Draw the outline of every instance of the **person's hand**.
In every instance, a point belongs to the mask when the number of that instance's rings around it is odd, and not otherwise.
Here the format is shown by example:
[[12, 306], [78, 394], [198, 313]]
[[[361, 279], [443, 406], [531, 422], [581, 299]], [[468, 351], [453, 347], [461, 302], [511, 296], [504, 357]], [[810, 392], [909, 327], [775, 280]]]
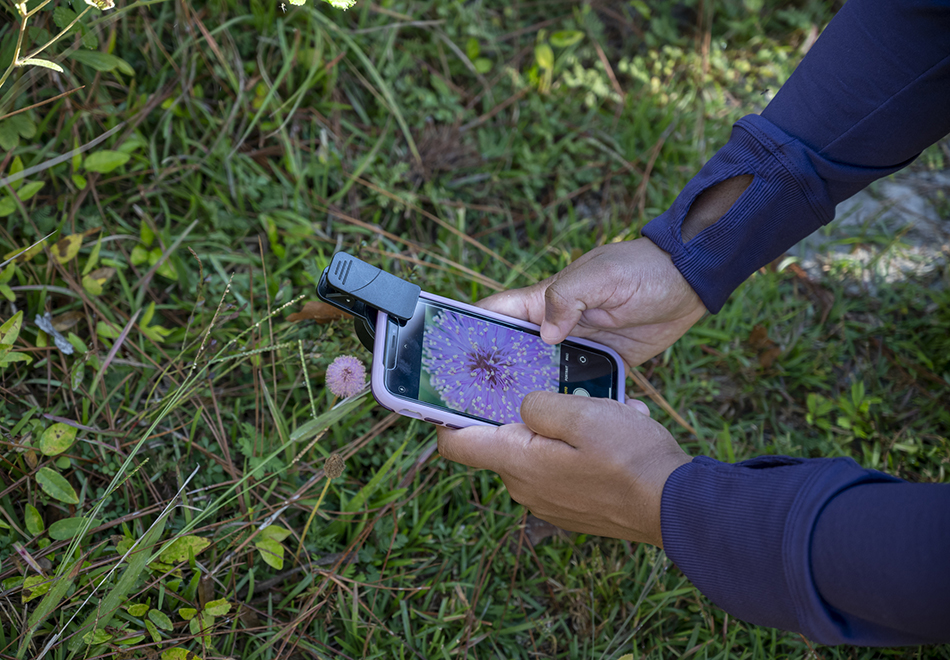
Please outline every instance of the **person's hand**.
[[649, 543], [662, 547], [660, 508], [663, 487], [670, 473], [690, 460], [665, 428], [650, 418], [645, 404], [634, 399], [625, 404], [612, 400], [536, 391], [525, 396], [520, 412], [525, 423], [500, 426], [474, 426], [459, 430], [438, 429], [438, 450], [444, 458], [478, 468], [491, 469], [500, 475], [513, 499], [527, 507], [535, 516], [567, 530]]
[[479, 302], [479, 306], [540, 325], [542, 338], [548, 344], [557, 344], [571, 334], [604, 344], [616, 350], [630, 367], [635, 366], [660, 353], [671, 345], [702, 317], [706, 310], [701, 300], [673, 264], [670, 255], [645, 238], [605, 245], [583, 255], [559, 273], [535, 285], [493, 295]]

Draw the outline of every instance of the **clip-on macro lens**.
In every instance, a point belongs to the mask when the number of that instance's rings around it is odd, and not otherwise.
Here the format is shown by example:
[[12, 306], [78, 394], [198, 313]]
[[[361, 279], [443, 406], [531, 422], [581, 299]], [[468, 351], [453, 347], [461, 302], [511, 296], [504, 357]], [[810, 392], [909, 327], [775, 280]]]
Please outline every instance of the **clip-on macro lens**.
[[412, 317], [421, 290], [419, 286], [406, 281], [343, 252], [338, 252], [333, 257], [329, 265], [323, 272], [317, 287], [317, 293], [320, 299], [354, 316], [357, 336], [367, 349], [373, 350], [377, 311], [383, 311], [403, 324]]

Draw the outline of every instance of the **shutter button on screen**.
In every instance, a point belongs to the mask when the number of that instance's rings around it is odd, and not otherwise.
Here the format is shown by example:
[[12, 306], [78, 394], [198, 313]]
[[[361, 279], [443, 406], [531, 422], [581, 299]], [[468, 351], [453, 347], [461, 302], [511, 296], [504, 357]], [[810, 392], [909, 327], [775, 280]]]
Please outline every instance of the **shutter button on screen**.
[[590, 393], [585, 389], [580, 387], [577, 388], [572, 391], [574, 395], [589, 397], [590, 397]]

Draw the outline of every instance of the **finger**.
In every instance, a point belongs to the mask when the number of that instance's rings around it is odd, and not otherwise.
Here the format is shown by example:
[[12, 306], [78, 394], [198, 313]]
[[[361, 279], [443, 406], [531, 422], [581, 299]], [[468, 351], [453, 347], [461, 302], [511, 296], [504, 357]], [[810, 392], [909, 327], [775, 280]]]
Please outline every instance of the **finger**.
[[585, 397], [542, 391], [529, 393], [524, 399], [521, 408], [521, 416], [527, 428], [542, 436], [558, 439], [574, 447], [584, 444], [585, 438], [596, 437], [603, 434], [596, 431], [602, 429], [612, 433], [627, 421], [623, 419], [624, 413], [629, 414], [630, 407], [610, 399]]
[[616, 279], [609, 273], [608, 263], [601, 256], [589, 253], [555, 276], [545, 289], [544, 294], [545, 302], [544, 319], [541, 325], [541, 335], [546, 343], [555, 344], [564, 340], [572, 331], [579, 322], [584, 312], [590, 309], [599, 309], [615, 291]]
[[640, 400], [636, 399], [627, 399], [626, 404], [633, 408], [642, 414], [649, 417], [651, 415], [650, 410], [646, 403]]
[[439, 454], [449, 460], [480, 469], [490, 469], [497, 472], [498, 466], [510, 463], [512, 454], [529, 442], [532, 434], [523, 424], [499, 426], [472, 426], [458, 430], [451, 430], [440, 426], [437, 432]]
[[484, 309], [534, 323], [540, 325], [544, 315], [545, 302], [544, 297], [544, 288], [538, 285], [501, 292], [480, 300], [476, 305]]

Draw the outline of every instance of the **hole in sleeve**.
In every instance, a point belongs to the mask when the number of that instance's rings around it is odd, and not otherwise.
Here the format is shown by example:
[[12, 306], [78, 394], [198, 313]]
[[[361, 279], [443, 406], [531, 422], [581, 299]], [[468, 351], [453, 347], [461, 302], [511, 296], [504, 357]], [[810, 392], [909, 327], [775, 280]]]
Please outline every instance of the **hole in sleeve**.
[[743, 174], [720, 182], [701, 192], [693, 202], [681, 226], [682, 241], [686, 243], [705, 229], [714, 224], [728, 211], [752, 182], [754, 177], [750, 174]]

